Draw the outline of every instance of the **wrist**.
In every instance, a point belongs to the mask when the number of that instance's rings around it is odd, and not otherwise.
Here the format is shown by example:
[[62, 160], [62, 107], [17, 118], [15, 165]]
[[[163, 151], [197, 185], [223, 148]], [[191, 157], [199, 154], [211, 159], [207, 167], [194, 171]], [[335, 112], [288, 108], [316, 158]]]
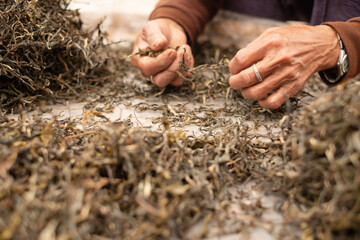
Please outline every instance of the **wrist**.
[[337, 66], [337, 62], [339, 57], [340, 50], [341, 50], [338, 37], [336, 31], [332, 28], [330, 26], [324, 25], [318, 25], [320, 26], [315, 26], [316, 30], [323, 40], [324, 42], [323, 47], [324, 45], [324, 52], [323, 59], [321, 59], [319, 66], [317, 70], [318, 71], [320, 71], [332, 68]]
[[348, 71], [349, 66], [348, 57], [345, 47], [338, 33], [336, 33], [338, 40], [340, 48], [339, 56], [335, 67], [318, 72], [322, 80], [326, 83], [332, 85], [337, 84], [342, 81], [343, 77], [344, 78]]

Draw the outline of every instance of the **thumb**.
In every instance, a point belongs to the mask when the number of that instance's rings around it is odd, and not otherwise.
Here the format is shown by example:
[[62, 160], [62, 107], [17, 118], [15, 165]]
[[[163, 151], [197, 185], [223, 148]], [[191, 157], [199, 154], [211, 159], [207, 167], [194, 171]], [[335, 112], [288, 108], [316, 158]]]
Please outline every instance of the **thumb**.
[[154, 26], [147, 29], [146, 34], [146, 39], [148, 43], [150, 48], [155, 51], [158, 51], [163, 49], [166, 47], [168, 43], [167, 39], [158, 26]]

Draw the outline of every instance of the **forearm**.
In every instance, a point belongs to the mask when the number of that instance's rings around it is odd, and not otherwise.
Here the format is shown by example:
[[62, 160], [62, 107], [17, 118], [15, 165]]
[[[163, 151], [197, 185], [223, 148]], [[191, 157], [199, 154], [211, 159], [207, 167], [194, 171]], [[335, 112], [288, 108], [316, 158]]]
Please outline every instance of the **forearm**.
[[342, 81], [346, 81], [346, 80], [354, 77], [360, 73], [360, 45], [359, 47], [360, 39], [360, 17], [351, 19], [346, 22], [329, 22], [323, 23], [332, 27], [340, 36], [345, 48], [348, 55], [349, 63], [349, 67], [348, 72], [345, 76]]
[[160, 0], [156, 6], [156, 7], [150, 16], [151, 20], [159, 18], [166, 18], [171, 19], [176, 22], [183, 27], [185, 31], [189, 38], [190, 43], [193, 44], [197, 38], [203, 30], [205, 26], [212, 18], [222, 6], [222, 0], [218, 1], [214, 0]]

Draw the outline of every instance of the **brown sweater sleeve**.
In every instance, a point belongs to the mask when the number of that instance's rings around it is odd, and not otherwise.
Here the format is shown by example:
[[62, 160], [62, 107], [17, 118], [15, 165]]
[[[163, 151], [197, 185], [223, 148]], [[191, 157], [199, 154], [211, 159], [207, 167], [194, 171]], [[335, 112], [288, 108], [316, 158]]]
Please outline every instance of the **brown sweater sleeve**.
[[[203, 30], [205, 26], [212, 18], [222, 6], [224, 0], [160, 0], [156, 6], [149, 19], [166, 18], [173, 20], [183, 27], [189, 38], [190, 43], [194, 43], [199, 35]], [[349, 58], [349, 70], [343, 80], [346, 80], [355, 76], [360, 73], [360, 17], [355, 17], [346, 22], [326, 22], [325, 24], [330, 26], [338, 32], [343, 42]]]
[[188, 36], [190, 43], [194, 43], [199, 35], [203, 30], [205, 26], [212, 18], [222, 6], [222, 0], [160, 0], [151, 14], [149, 19], [166, 18], [173, 20], [183, 27]]
[[355, 17], [357, 18], [353, 18], [346, 22], [329, 22], [323, 23], [330, 26], [339, 34], [348, 55], [349, 63], [349, 67], [348, 72], [345, 76], [342, 81], [345, 81], [350, 78], [354, 77], [360, 73], [360, 17]]

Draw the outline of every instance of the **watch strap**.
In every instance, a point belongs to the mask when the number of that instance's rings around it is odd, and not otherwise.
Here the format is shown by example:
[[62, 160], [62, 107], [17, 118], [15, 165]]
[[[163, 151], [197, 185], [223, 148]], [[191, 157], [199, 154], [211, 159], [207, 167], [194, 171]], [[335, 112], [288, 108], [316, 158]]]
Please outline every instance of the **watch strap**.
[[336, 33], [339, 41], [340, 49], [339, 57], [336, 66], [332, 68], [324, 70], [319, 72], [319, 74], [322, 80], [327, 84], [331, 85], [338, 84], [345, 76], [348, 71], [348, 56], [346, 50], [342, 41], [338, 33]]

